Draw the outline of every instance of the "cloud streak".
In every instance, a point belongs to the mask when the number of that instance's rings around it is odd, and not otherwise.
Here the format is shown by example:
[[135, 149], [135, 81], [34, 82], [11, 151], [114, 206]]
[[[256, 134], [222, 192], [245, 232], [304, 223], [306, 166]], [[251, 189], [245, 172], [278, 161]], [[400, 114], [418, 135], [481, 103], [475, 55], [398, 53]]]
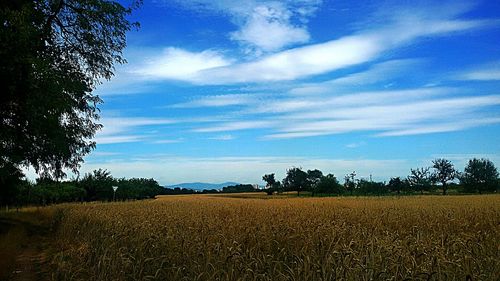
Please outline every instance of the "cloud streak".
[[[232, 60], [223, 57], [212, 51], [205, 51], [198, 53], [192, 53], [180, 49], [170, 48], [163, 54], [153, 61], [158, 63], [146, 65], [139, 69], [138, 73], [147, 76], [166, 79], [176, 79], [206, 85], [249, 83], [257, 83], [300, 79], [329, 72], [372, 61], [387, 52], [403, 45], [409, 44], [420, 38], [436, 36], [488, 26], [492, 21], [480, 20], [460, 20], [445, 14], [448, 18], [439, 19], [434, 17], [420, 17], [416, 16], [400, 18], [374, 29], [362, 31], [326, 42], [282, 51], [250, 62], [234, 63], [228, 63]], [[346, 77], [347, 81], [356, 77]], [[187, 64], [187, 60], [193, 60]]]

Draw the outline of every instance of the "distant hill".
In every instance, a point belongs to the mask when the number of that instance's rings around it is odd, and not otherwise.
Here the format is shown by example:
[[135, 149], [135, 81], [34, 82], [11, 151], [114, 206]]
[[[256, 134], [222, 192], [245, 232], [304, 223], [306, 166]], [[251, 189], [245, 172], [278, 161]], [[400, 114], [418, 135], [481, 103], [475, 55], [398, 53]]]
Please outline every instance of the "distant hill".
[[165, 187], [172, 188], [177, 188], [175, 187], [190, 189], [195, 190], [214, 189], [222, 189], [223, 187], [240, 184], [239, 183], [233, 182], [216, 183], [216, 184], [212, 183], [194, 182], [192, 183], [181, 183], [167, 186]]

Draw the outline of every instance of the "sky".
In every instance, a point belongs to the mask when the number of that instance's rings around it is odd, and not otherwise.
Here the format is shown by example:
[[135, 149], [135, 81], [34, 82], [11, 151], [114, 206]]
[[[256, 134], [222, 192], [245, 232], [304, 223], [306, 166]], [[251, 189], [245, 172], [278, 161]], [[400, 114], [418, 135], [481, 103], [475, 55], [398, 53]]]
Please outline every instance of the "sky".
[[146, 0], [131, 18], [142, 26], [128, 33], [124, 55], [129, 63], [116, 67], [115, 77], [99, 86], [95, 91], [103, 100], [100, 123], [105, 126], [95, 137], [97, 148], [86, 157], [81, 169], [83, 173], [104, 167], [116, 177], [153, 177], [163, 185], [200, 181], [212, 183], [230, 181], [262, 184], [262, 174], [275, 173], [280, 180], [288, 168], [319, 169], [326, 173], [332, 173], [342, 180], [345, 174], [355, 171], [359, 177], [384, 181], [394, 176], [406, 176], [411, 168], [429, 166], [434, 158], [449, 158], [460, 171], [471, 157], [487, 158], [500, 166], [500, 1], [338, 1], [304, 0], [289, 1], [245, 0]]

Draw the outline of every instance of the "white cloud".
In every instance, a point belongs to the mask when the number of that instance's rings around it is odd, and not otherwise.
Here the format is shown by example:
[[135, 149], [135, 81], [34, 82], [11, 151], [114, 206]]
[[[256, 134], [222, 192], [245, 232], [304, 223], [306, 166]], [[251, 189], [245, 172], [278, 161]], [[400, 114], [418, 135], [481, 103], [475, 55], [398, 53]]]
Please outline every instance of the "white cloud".
[[292, 80], [320, 74], [367, 62], [376, 58], [384, 52], [422, 37], [438, 35], [456, 31], [466, 30], [482, 26], [487, 22], [478, 21], [444, 20], [442, 21], [427, 21], [404, 22], [394, 25], [344, 37], [323, 43], [288, 50], [268, 56], [256, 61], [201, 71], [192, 81], [201, 84], [209, 84], [240, 83], [274, 81]]
[[242, 26], [240, 30], [231, 34], [231, 39], [243, 42], [243, 43], [252, 45], [264, 51], [274, 51], [286, 46], [297, 43], [304, 43], [310, 40], [310, 36], [305, 27], [301, 26], [295, 26], [290, 22], [291, 12], [285, 7], [279, 3], [275, 2], [271, 2], [266, 5], [262, 5], [255, 7], [250, 16], [246, 19], [246, 23]]
[[161, 139], [153, 141], [154, 144], [166, 144], [179, 143], [183, 141], [183, 139], [181, 138], [177, 139]]
[[129, 117], [105, 117], [100, 120], [104, 127], [95, 136], [94, 141], [98, 144], [111, 144], [118, 143], [139, 142], [147, 139], [147, 135], [143, 133], [141, 135], [133, 131], [136, 129], [142, 127], [156, 125], [167, 125], [179, 122], [178, 120], [159, 118], [130, 117]]
[[200, 84], [229, 84], [292, 80], [325, 73], [355, 65], [371, 61], [387, 51], [402, 45], [410, 43], [419, 38], [439, 35], [457, 31], [467, 30], [487, 25], [488, 21], [458, 20], [451, 19], [435, 20], [410, 18], [403, 21], [322, 43], [291, 49], [273, 54], [254, 61], [229, 65], [230, 60], [223, 58], [220, 54], [213, 51], [206, 51], [199, 53], [192, 53], [179, 49], [171, 48], [165, 53], [152, 61], [158, 62], [136, 71], [144, 75], [158, 78], [177, 79]]
[[195, 132], [219, 132], [232, 131], [243, 130], [263, 128], [271, 127], [276, 122], [268, 121], [235, 121], [233, 122], [226, 122], [218, 125], [200, 128], [192, 130]]
[[456, 90], [448, 88], [435, 88], [383, 91], [364, 92], [347, 94], [336, 93], [335, 89], [331, 89], [327, 92], [328, 87], [324, 86], [324, 93], [333, 94], [333, 96], [316, 96], [312, 95], [296, 96], [281, 99], [269, 100], [257, 106], [248, 109], [243, 112], [254, 113], [279, 113], [299, 111], [305, 111], [303, 115], [298, 115], [297, 118], [313, 118], [317, 114], [319, 119], [325, 114], [323, 111], [331, 112], [333, 108], [338, 109], [342, 109], [349, 106], [353, 106], [384, 105], [412, 101], [428, 99], [432, 97], [440, 96], [456, 92]]
[[500, 61], [494, 62], [477, 67], [474, 69], [458, 74], [457, 77], [458, 80], [466, 80], [489, 81], [496, 81], [500, 80]]
[[146, 138], [145, 137], [140, 135], [123, 135], [111, 136], [101, 135], [97, 134], [97, 136], [92, 140], [95, 141], [97, 145], [106, 144], [125, 143], [134, 142], [138, 142], [142, 141]]
[[225, 135], [221, 135], [208, 138], [208, 139], [215, 140], [224, 141], [233, 140], [236, 138], [232, 135], [227, 134]]
[[367, 177], [372, 173], [375, 179], [385, 180], [392, 176], [406, 175], [412, 164], [405, 160], [365, 159], [340, 159], [293, 157], [211, 157], [200, 158], [159, 156], [154, 157], [145, 156], [135, 160], [119, 160], [84, 163], [81, 169], [82, 173], [101, 168], [109, 170], [114, 177], [152, 177], [156, 179], [162, 184], [173, 184], [181, 182], [192, 182], [197, 181], [210, 182], [233, 181], [243, 183], [257, 183], [262, 184], [261, 177], [267, 173], [276, 173], [278, 180], [284, 177], [287, 169], [293, 166], [305, 169], [319, 169], [326, 173], [334, 173], [341, 181], [344, 175], [355, 170], [360, 177]]
[[453, 122], [432, 124], [425, 124], [417, 126], [413, 128], [406, 129], [400, 130], [390, 131], [378, 134], [377, 136], [399, 136], [414, 135], [435, 133], [439, 133], [457, 131], [475, 127], [487, 125], [500, 123], [500, 118], [481, 118], [479, 119], [465, 120], [461, 120], [457, 122]]
[[306, 95], [330, 93], [337, 90], [345, 91], [351, 89], [356, 89], [355, 86], [364, 85], [369, 85], [384, 81], [389, 81], [409, 74], [406, 72], [410, 69], [415, 69], [424, 61], [420, 59], [401, 59], [386, 61], [372, 65], [369, 69], [362, 71], [353, 73], [337, 78], [317, 83], [306, 83], [295, 87], [290, 90], [289, 93], [295, 95]]
[[198, 11], [205, 11], [214, 12], [227, 15], [239, 29], [230, 33], [230, 39], [240, 42], [246, 48], [251, 52], [258, 55], [263, 52], [275, 51], [287, 46], [294, 44], [307, 42], [310, 38], [306, 25], [310, 16], [312, 16], [321, 4], [321, 0], [282, 1], [258, 0], [244, 0], [238, 1], [216, 0], [178, 0], [177, 3], [186, 8]]
[[176, 108], [187, 108], [210, 107], [222, 107], [226, 106], [247, 105], [253, 104], [260, 98], [255, 95], [247, 94], [228, 94], [226, 95], [212, 95], [208, 96], [198, 97], [191, 101], [172, 105], [171, 107]]
[[[457, 93], [454, 88], [423, 88], [407, 90], [371, 92], [338, 96], [325, 99], [321, 96], [299, 97], [263, 102], [262, 106], [248, 108], [242, 111], [242, 117], [249, 113], [245, 120], [233, 120], [215, 123], [208, 126], [192, 129], [196, 132], [226, 132], [262, 128], [272, 129], [274, 132], [264, 136], [263, 139], [281, 139], [346, 133], [353, 132], [372, 132], [379, 136], [389, 136], [443, 132], [455, 131], [485, 125], [498, 123], [498, 116], [493, 109], [500, 105], [500, 95], [471, 96], [453, 97], [449, 93]], [[253, 117], [256, 112], [260, 120]]]
[[200, 52], [191, 52], [177, 48], [170, 47], [163, 50], [162, 53], [146, 60], [145, 64], [144, 64], [131, 72], [145, 77], [156, 78], [170, 79], [189, 80], [194, 78], [195, 74], [203, 70], [230, 65], [230, 61], [226, 59], [218, 52], [211, 50], [207, 50]]
[[345, 147], [348, 148], [354, 149], [359, 147], [362, 146], [366, 145], [366, 143], [362, 141], [360, 142], [356, 142], [347, 144]]
[[486, 117], [479, 113], [486, 108], [500, 105], [500, 96], [491, 96], [456, 98], [415, 102], [409, 102], [400, 104], [388, 105], [351, 107], [289, 115], [285, 117], [297, 121], [284, 123], [278, 130], [279, 132], [265, 136], [266, 139], [279, 139], [304, 137], [364, 131], [386, 131], [376, 135], [384, 136], [409, 135], [431, 133], [456, 131], [483, 125], [500, 123], [500, 117]]

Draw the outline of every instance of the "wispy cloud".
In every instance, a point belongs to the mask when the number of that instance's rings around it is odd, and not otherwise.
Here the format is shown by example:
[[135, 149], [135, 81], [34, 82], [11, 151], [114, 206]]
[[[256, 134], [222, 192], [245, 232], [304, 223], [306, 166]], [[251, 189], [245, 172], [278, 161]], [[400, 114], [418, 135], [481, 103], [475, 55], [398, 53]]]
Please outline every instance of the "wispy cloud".
[[[494, 109], [500, 105], [500, 95], [469, 96], [455, 97], [450, 94], [459, 91], [452, 88], [422, 88], [405, 90], [356, 93], [327, 98], [315, 95], [308, 97], [302, 96], [286, 98], [282, 100], [266, 101], [260, 106], [253, 106], [241, 111], [242, 117], [246, 114], [251, 114], [244, 120], [236, 120], [212, 123], [192, 130], [196, 132], [228, 132], [240, 130], [259, 129], [267, 128], [275, 132], [266, 134], [262, 139], [279, 139], [305, 137], [356, 132], [370, 132], [378, 136], [392, 136], [456, 131], [479, 126], [498, 123], [499, 116]], [[258, 119], [254, 119], [255, 113], [259, 113]]]
[[195, 132], [223, 132], [230, 131], [245, 130], [252, 129], [267, 128], [273, 126], [276, 122], [263, 120], [261, 121], [242, 121], [226, 122], [216, 125], [199, 128], [192, 130]]
[[159, 139], [152, 142], [155, 144], [166, 144], [179, 143], [183, 141], [185, 139], [181, 138], [177, 138], [179, 139]]
[[262, 157], [258, 156], [250, 157], [172, 157], [161, 155], [157, 156], [151, 155], [145, 155], [134, 160], [115, 160], [84, 163], [82, 167], [82, 172], [89, 172], [95, 169], [102, 168], [109, 170], [116, 177], [153, 177], [163, 184], [173, 184], [181, 182], [201, 181], [212, 182], [219, 182], [221, 179], [243, 183], [262, 183], [261, 179], [263, 174], [274, 172], [279, 180], [284, 177], [287, 169], [293, 166], [309, 169], [319, 169], [328, 173], [333, 173], [341, 179], [343, 175], [355, 170], [360, 177], [367, 177], [371, 174], [377, 179], [384, 180], [391, 176], [399, 175], [404, 176], [412, 165], [407, 160], [379, 159], [343, 159], [300, 157]]
[[491, 81], [500, 80], [500, 61], [497, 61], [480, 66], [459, 74], [455, 76], [459, 80], [466, 80], [487, 81]]
[[177, 108], [187, 108], [210, 107], [220, 107], [242, 105], [248, 105], [256, 103], [262, 97], [254, 94], [228, 94], [224, 95], [212, 95], [200, 97], [196, 97], [192, 100], [187, 102], [175, 104], [170, 107]]
[[134, 132], [136, 128], [158, 125], [167, 125], [179, 122], [178, 120], [159, 118], [131, 117], [104, 117], [100, 121], [103, 125], [103, 129], [97, 133], [94, 140], [98, 145], [103, 144], [126, 143], [143, 141], [147, 139], [147, 134]]
[[362, 141], [360, 142], [356, 142], [347, 144], [345, 147], [348, 148], [353, 149], [366, 145], [366, 142]]
[[[192, 53], [179, 49], [169, 48], [166, 54], [162, 54], [150, 65], [136, 71], [144, 75], [158, 78], [177, 79], [202, 84], [229, 84], [292, 80], [325, 73], [374, 60], [382, 54], [400, 46], [411, 43], [419, 38], [437, 36], [481, 27], [491, 24], [491, 21], [481, 20], [465, 20], [459, 19], [454, 15], [444, 14], [443, 18], [424, 16], [420, 13], [415, 13], [415, 15], [396, 18], [391, 22], [381, 25], [377, 28], [366, 30], [323, 43], [291, 49], [269, 55], [254, 61], [229, 64], [229, 60], [212, 51], [204, 51], [200, 53]], [[175, 67], [179, 65], [179, 70]]]
[[223, 57], [222, 55], [215, 51], [207, 50], [200, 52], [191, 52], [177, 48], [170, 47], [164, 49], [160, 54], [148, 59], [142, 66], [131, 71], [134, 73], [144, 77], [170, 79], [187, 80], [193, 79], [196, 74], [202, 70], [216, 68], [229, 65], [230, 61]]
[[227, 15], [239, 29], [229, 34], [229, 38], [238, 42], [242, 45], [246, 52], [258, 55], [262, 53], [275, 51], [287, 46], [309, 41], [310, 36], [306, 25], [309, 17], [314, 14], [321, 4], [322, 0], [280, 1], [257, 0], [227, 1], [223, 0], [183, 0], [181, 1], [175, 1], [182, 6], [192, 10], [201, 11], [209, 11]]
[[226, 134], [225, 135], [221, 135], [215, 136], [208, 138], [209, 139], [213, 140], [226, 141], [233, 140], [236, 138], [232, 135]]
[[281, 139], [346, 133], [363, 131], [370, 132], [383, 131], [378, 136], [412, 135], [419, 134], [456, 131], [483, 125], [500, 123], [499, 115], [491, 112], [488, 116], [488, 108], [500, 105], [500, 95], [472, 97], [440, 99], [416, 102], [410, 102], [390, 105], [362, 106], [312, 112], [307, 112], [288, 115], [283, 118], [297, 120], [293, 122], [287, 122], [278, 129], [278, 133], [266, 135], [265, 139]]

